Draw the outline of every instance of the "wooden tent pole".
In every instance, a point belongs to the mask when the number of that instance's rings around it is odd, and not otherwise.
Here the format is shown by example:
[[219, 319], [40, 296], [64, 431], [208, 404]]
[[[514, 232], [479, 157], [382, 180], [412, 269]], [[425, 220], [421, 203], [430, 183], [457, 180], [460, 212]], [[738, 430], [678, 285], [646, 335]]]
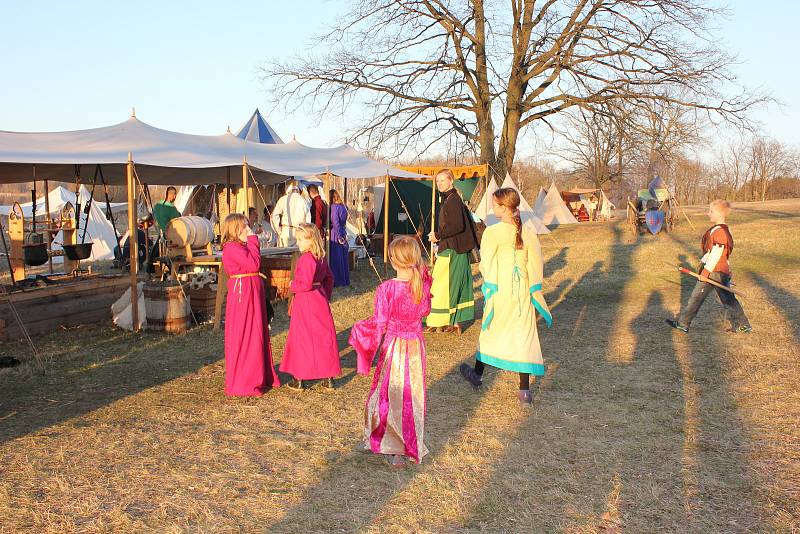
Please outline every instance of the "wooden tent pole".
[[[431, 222], [430, 231], [433, 232], [435, 231], [435, 216], [436, 208], [435, 210], [436, 194], [437, 189], [436, 186], [436, 177], [435, 174], [432, 178], [432, 193], [431, 216]], [[431, 240], [430, 245], [430, 255], [431, 263], [435, 262], [434, 244]]]
[[325, 227], [326, 231], [325, 240], [325, 251], [328, 262], [330, 262], [330, 246], [331, 216], [332, 210], [331, 201], [332, 201], [330, 193], [331, 189], [332, 189], [331, 184], [332, 177], [327, 167], [326, 169], [323, 187], [325, 194], [323, 201], [327, 200], [325, 204], [327, 208]]
[[247, 218], [249, 215], [249, 203], [248, 170], [248, 166], [245, 158], [243, 158], [242, 171], [242, 183], [244, 200], [243, 205], [243, 213]]
[[231, 204], [231, 175], [230, 177], [231, 171], [230, 167], [226, 167], [226, 182], [227, 204], [228, 209], [227, 214], [232, 213]]
[[384, 192], [384, 203], [382, 211], [384, 218], [383, 246], [384, 252], [383, 256], [384, 258], [384, 276], [386, 275], [388, 263], [389, 216], [389, 195], [390, 177], [388, 173], [385, 175]]
[[138, 292], [137, 290], [138, 270], [138, 247], [137, 228], [136, 224], [137, 218], [136, 191], [134, 178], [132, 153], [129, 152], [127, 164], [127, 185], [128, 207], [129, 248], [130, 252], [130, 278], [132, 321], [132, 328], [134, 332], [139, 332]]
[[[50, 231], [52, 228], [52, 220], [50, 214], [49, 191], [49, 182], [46, 178], [43, 182], [45, 194], [45, 207], [46, 211], [45, 216], [45, 222], [48, 256], [49, 272], [52, 276], [53, 272], [52, 247], [52, 239], [53, 235]], [[33, 166], [34, 178], [35, 176], [35, 163]]]

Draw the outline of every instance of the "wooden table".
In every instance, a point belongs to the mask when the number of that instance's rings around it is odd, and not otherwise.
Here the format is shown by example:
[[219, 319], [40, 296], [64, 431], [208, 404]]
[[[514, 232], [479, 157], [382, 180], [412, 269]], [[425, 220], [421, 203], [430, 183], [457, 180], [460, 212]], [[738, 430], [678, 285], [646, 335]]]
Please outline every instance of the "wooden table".
[[[220, 252], [215, 254], [198, 256], [172, 261], [172, 275], [176, 278], [182, 268], [200, 266], [210, 267], [217, 270], [217, 291], [215, 299], [215, 304], [214, 329], [219, 329], [221, 322], [222, 308], [227, 292], [227, 285], [228, 277], [225, 271], [222, 267], [222, 256]], [[293, 273], [300, 250], [296, 247], [271, 247], [262, 249], [260, 252], [262, 258], [266, 258], [278, 256], [291, 256], [291, 272]]]

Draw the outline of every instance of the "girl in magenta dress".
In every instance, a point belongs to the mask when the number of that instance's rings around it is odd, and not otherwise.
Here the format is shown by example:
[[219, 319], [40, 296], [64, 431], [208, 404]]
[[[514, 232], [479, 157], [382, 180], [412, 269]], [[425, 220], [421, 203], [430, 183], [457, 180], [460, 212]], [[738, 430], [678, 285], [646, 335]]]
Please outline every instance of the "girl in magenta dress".
[[224, 347], [225, 351], [225, 394], [231, 396], [258, 396], [271, 387], [279, 387], [280, 383], [273, 365], [266, 310], [266, 297], [260, 267], [260, 252], [258, 240], [249, 227], [247, 218], [241, 214], [230, 214], [224, 221], [222, 231], [223, 250], [222, 255], [223, 270], [228, 274]]
[[374, 314], [370, 319], [356, 323], [351, 330], [350, 343], [357, 352], [357, 372], [368, 375], [373, 358], [383, 336], [383, 343], [365, 409], [364, 441], [359, 450], [385, 455], [387, 462], [394, 467], [405, 467], [407, 457], [418, 464], [428, 451], [423, 441], [426, 404], [426, 353], [422, 330], [422, 318], [429, 314], [431, 307], [431, 277], [422, 261], [420, 249], [415, 239], [408, 236], [400, 236], [389, 245], [389, 257], [398, 277], [380, 284], [376, 292]]
[[339, 354], [335, 327], [329, 304], [333, 287], [333, 274], [324, 259], [324, 249], [318, 229], [312, 224], [304, 223], [299, 226], [296, 233], [297, 242], [301, 255], [296, 264], [294, 276], [289, 289], [293, 293], [289, 331], [280, 369], [294, 377], [287, 387], [294, 389], [303, 389], [303, 380], [323, 379], [323, 387], [334, 388], [333, 378], [341, 373]]

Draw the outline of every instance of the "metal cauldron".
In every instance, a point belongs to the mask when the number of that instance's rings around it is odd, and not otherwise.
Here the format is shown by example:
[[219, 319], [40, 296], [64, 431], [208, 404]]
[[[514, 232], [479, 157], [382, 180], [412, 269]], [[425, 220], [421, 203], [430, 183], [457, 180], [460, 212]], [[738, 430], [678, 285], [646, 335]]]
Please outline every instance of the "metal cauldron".
[[31, 266], [37, 266], [42, 265], [48, 261], [48, 253], [46, 244], [29, 244], [27, 245], [23, 245], [23, 255], [25, 264]]
[[75, 261], [80, 261], [89, 258], [92, 250], [93, 242], [85, 243], [70, 245], [62, 245], [65, 256], [69, 259]]

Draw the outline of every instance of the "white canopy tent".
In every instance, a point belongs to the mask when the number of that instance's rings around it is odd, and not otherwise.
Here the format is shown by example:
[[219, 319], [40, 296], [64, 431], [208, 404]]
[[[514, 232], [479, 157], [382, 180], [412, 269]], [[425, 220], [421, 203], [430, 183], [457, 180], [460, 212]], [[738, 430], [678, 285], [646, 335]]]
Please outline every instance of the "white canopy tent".
[[[77, 239], [80, 244], [86, 228], [85, 242], [94, 242], [91, 255], [85, 262], [113, 259], [113, 250], [117, 243], [115, 233], [112, 225], [105, 215], [104, 210], [105, 205], [94, 199], [91, 204], [88, 216], [81, 209], [79, 227]], [[50, 191], [48, 197], [51, 218], [57, 220], [63, 207], [69, 202], [75, 207], [76, 201], [75, 193], [62, 186], [58, 186]], [[43, 196], [37, 199], [37, 217], [45, 218], [45, 200]], [[85, 186], [81, 185], [79, 189], [80, 201], [83, 207], [89, 198], [90, 192]], [[63, 236], [60, 231], [53, 239], [52, 250], [62, 250]], [[31, 217], [33, 212], [31, 201], [20, 205], [26, 218]], [[0, 214], [5, 215], [9, 214], [13, 206], [0, 206]], [[112, 212], [119, 208], [123, 210], [127, 209], [127, 205], [123, 203], [112, 204]], [[60, 263], [64, 260], [62, 256], [53, 256], [53, 263]]]
[[536, 214], [545, 225], [554, 225], [577, 224], [578, 222], [564, 202], [554, 182], [551, 185]]
[[246, 163], [255, 180], [263, 184], [282, 182], [289, 176], [311, 176], [326, 172], [349, 178], [366, 178], [386, 175], [416, 178], [420, 175], [392, 167], [364, 156], [347, 144], [332, 148], [312, 148], [295, 141], [284, 144], [263, 144], [246, 141], [230, 133], [216, 136], [203, 136], [173, 132], [156, 128], [131, 117], [125, 122], [111, 126], [84, 130], [48, 133], [25, 133], [0, 131], [0, 183], [17, 183], [31, 181], [35, 163], [37, 180], [68, 180], [76, 175], [75, 165], [102, 165], [106, 180], [112, 184], [126, 184], [126, 166], [130, 154], [142, 181], [154, 185], [191, 185], [225, 183], [226, 169], [241, 168]]
[[[251, 179], [265, 185], [281, 182], [292, 176], [309, 176], [324, 173], [350, 178], [368, 178], [382, 176], [421, 178], [421, 175], [395, 168], [364, 156], [348, 145], [331, 148], [311, 148], [295, 141], [285, 144], [261, 144], [240, 139], [231, 133], [215, 136], [190, 135], [156, 128], [140, 121], [134, 115], [126, 121], [112, 126], [77, 131], [42, 133], [27, 133], [0, 131], [0, 183], [22, 183], [34, 180], [64, 181], [80, 175], [82, 168], [101, 164], [106, 183], [127, 185], [128, 227], [135, 227], [137, 181], [152, 185], [204, 185], [227, 182], [234, 169], [241, 169], [240, 179], [235, 180], [246, 190]], [[136, 300], [137, 263], [131, 265], [131, 300]], [[131, 240], [131, 256], [136, 254], [137, 240]], [[133, 324], [138, 324], [137, 307], [133, 307]]]

